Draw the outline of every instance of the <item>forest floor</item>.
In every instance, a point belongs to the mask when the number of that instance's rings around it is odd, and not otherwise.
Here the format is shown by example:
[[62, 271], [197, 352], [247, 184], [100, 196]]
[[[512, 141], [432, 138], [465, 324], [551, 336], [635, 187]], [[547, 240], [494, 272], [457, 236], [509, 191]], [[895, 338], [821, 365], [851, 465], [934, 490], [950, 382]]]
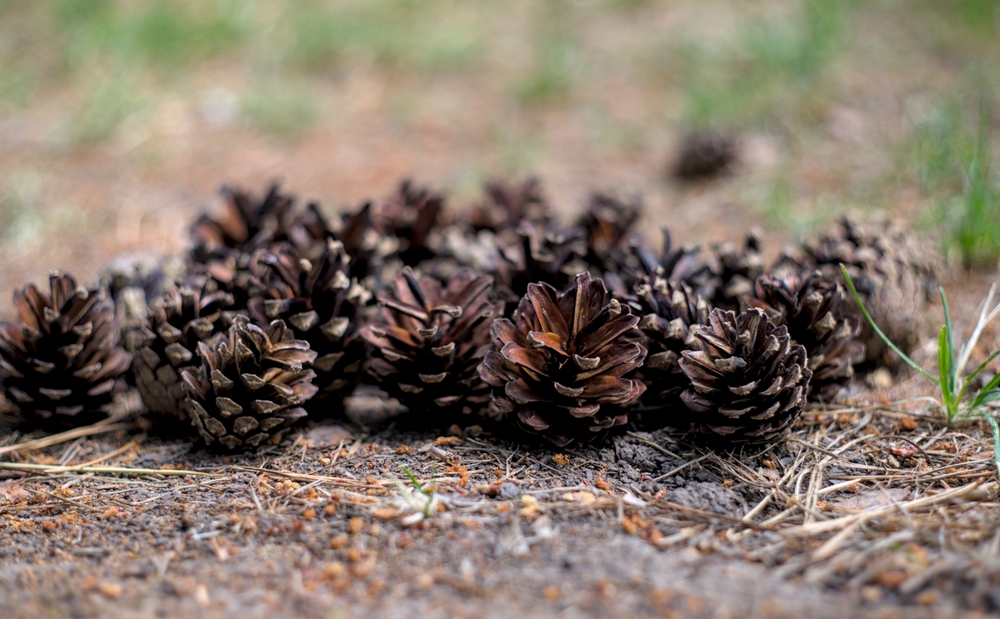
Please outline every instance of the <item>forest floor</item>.
[[[332, 213], [389, 195], [405, 176], [447, 191], [455, 209], [476, 202], [482, 180], [537, 175], [558, 214], [569, 220], [581, 211], [591, 190], [624, 186], [645, 196], [644, 230], [669, 225], [676, 243], [738, 242], [752, 225], [761, 226], [766, 257], [846, 213], [883, 215], [911, 223], [949, 253], [944, 281], [958, 330], [967, 335], [995, 272], [999, 217], [975, 218], [1000, 203], [997, 175], [989, 165], [998, 142], [991, 95], [1000, 75], [996, 3], [973, 0], [841, 2], [783, 0], [749, 3], [732, 0], [461, 3], [452, 0], [294, 3], [281, 10], [266, 2], [135, 3], [9, 0], [0, 11], [0, 292], [44, 280], [50, 268], [67, 269], [88, 285], [114, 257], [141, 252], [178, 254], [197, 212], [217, 205], [217, 186], [231, 182], [259, 192], [272, 180]], [[485, 434], [422, 434], [384, 423], [322, 422], [255, 456], [221, 458], [183, 441], [149, 435], [143, 422], [124, 418], [59, 441], [11, 433], [0, 439], [0, 530], [0, 616], [7, 617], [575, 617], [982, 617], [1000, 611], [1000, 503], [992, 440], [985, 424], [947, 427], [919, 376], [882, 373], [856, 385], [832, 406], [809, 408], [787, 441], [758, 453], [715, 453], [680, 431], [635, 429], [601, 444], [563, 449], [519, 445]], [[728, 174], [711, 181], [682, 184], [668, 174], [685, 133], [705, 128], [738, 136], [740, 158]], [[973, 275], [954, 265], [963, 249], [978, 252], [988, 269]], [[998, 333], [989, 331], [976, 355], [1000, 346]], [[917, 356], [935, 358], [933, 328]], [[985, 240], [967, 247], [970, 226]]]

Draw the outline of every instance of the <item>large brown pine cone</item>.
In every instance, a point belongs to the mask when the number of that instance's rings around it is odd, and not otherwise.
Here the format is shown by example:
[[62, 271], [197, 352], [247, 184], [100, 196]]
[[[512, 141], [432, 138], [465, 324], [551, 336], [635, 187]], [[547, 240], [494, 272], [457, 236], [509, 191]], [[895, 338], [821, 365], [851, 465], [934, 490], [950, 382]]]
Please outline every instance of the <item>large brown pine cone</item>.
[[805, 406], [811, 372], [807, 366], [806, 350], [800, 345], [793, 345], [785, 326], [776, 327], [759, 308], [751, 308], [739, 314], [715, 308], [709, 316], [709, 324], [694, 327], [694, 337], [701, 341], [701, 350], [685, 351], [679, 364], [691, 381], [691, 386], [682, 393], [682, 400], [696, 416], [697, 429], [706, 436], [734, 443], [763, 443], [779, 439], [798, 417]]
[[548, 284], [530, 284], [515, 313], [513, 322], [505, 318], [494, 321], [492, 328], [494, 344], [480, 367], [480, 375], [493, 389], [493, 404], [497, 411], [513, 420], [525, 430], [539, 434], [556, 445], [564, 446], [576, 439], [587, 441], [600, 437], [613, 428], [625, 425], [629, 419], [629, 410], [646, 388], [632, 376], [645, 360], [646, 349], [633, 340], [639, 317], [630, 314], [628, 307], [611, 298], [601, 280], [592, 280], [589, 272], [577, 276], [575, 286], [561, 293]]
[[360, 379], [366, 355], [366, 346], [359, 333], [362, 311], [371, 298], [371, 293], [349, 276], [350, 260], [340, 242], [328, 238], [325, 251], [312, 260], [305, 259], [290, 245], [283, 243], [273, 245], [256, 258], [267, 269], [260, 277], [261, 290], [250, 299], [248, 306], [251, 315], [258, 325], [265, 326], [276, 320], [284, 321], [297, 339], [307, 341], [317, 356], [311, 367], [317, 373], [313, 383], [319, 388], [318, 398], [332, 398], [336, 407], [351, 392]]
[[105, 416], [105, 407], [111, 403], [113, 394], [125, 387], [123, 376], [131, 362], [131, 355], [122, 348], [113, 304], [104, 290], [78, 287], [73, 277], [54, 270], [49, 277], [50, 294], [45, 295], [33, 283], [13, 293], [13, 301], [18, 314], [17, 320], [0, 323], [0, 372], [3, 378], [3, 390], [8, 402], [17, 406], [26, 425], [36, 425], [52, 430], [91, 423]]
[[812, 373], [809, 394], [811, 400], [831, 401], [842, 387], [848, 385], [854, 377], [854, 366], [864, 361], [864, 343], [858, 338], [860, 331], [860, 317], [851, 309], [844, 287], [816, 272], [806, 277], [790, 271], [782, 278], [763, 276], [756, 281], [755, 295], [746, 299], [748, 306], [762, 308], [774, 324], [786, 326], [793, 342], [804, 346], [808, 357], [808, 366]]
[[225, 311], [232, 306], [233, 298], [229, 293], [217, 289], [214, 281], [204, 276], [191, 276], [180, 285], [168, 287], [161, 296], [151, 300], [145, 325], [126, 331], [125, 337], [130, 343], [134, 355], [132, 368], [142, 401], [151, 412], [187, 421], [187, 414], [183, 405], [186, 393], [180, 374], [182, 370], [200, 365], [197, 345], [210, 339], [213, 335], [226, 329], [234, 316]]
[[380, 292], [377, 299], [383, 305], [382, 318], [362, 328], [362, 336], [375, 348], [368, 371], [390, 395], [399, 399], [410, 411], [426, 417], [432, 425], [460, 420], [457, 416], [477, 412], [489, 399], [488, 388], [480, 379], [477, 368], [490, 346], [490, 323], [501, 314], [502, 304], [492, 299], [490, 278], [467, 270], [457, 272], [446, 286], [434, 278], [423, 276], [419, 281], [407, 266], [396, 276], [394, 289]]
[[185, 405], [192, 423], [208, 446], [233, 451], [253, 448], [280, 442], [284, 432], [294, 423], [308, 415], [301, 406], [315, 394], [317, 389], [312, 383], [314, 372], [306, 367], [317, 357], [306, 342], [292, 339], [283, 322], [275, 321], [265, 330], [251, 323], [246, 316], [238, 316], [226, 332], [218, 334], [208, 342], [198, 342], [201, 365], [181, 372], [187, 391]]

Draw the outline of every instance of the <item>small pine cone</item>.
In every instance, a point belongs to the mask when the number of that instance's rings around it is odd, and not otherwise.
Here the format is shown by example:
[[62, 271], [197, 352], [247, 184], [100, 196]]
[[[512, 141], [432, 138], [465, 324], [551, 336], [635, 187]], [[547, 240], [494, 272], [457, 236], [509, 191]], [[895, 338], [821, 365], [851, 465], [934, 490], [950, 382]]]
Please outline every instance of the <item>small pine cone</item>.
[[493, 272], [499, 296], [507, 303], [505, 315], [511, 315], [528, 290], [530, 283], [545, 283], [560, 291], [570, 286], [577, 274], [587, 270], [583, 257], [586, 252], [586, 241], [580, 229], [565, 229], [553, 224], [541, 229], [528, 222], [524, 222], [518, 227], [519, 243], [508, 243], [500, 239], [498, 247], [499, 259], [495, 262]]
[[146, 324], [126, 332], [126, 341], [130, 340], [134, 355], [132, 367], [139, 393], [144, 404], [151, 412], [180, 420], [188, 419], [183, 403], [187, 393], [180, 376], [183, 370], [197, 367], [201, 363], [196, 356], [198, 343], [208, 341], [211, 337], [227, 328], [233, 317], [227, 310], [232, 304], [232, 295], [216, 289], [215, 282], [203, 276], [191, 276], [181, 285], [168, 288], [162, 296], [152, 300], [148, 311]]
[[19, 407], [24, 424], [51, 429], [60, 429], [92, 423], [105, 416], [103, 410], [112, 400], [113, 395], [125, 387], [124, 376], [131, 362], [131, 355], [122, 348], [113, 305], [104, 289], [79, 289], [73, 277], [54, 270], [49, 276], [50, 295], [45, 296], [33, 283], [14, 293], [14, 304], [18, 314], [18, 320], [0, 323], [0, 371], [3, 377], [3, 390], [8, 402]]
[[444, 209], [444, 196], [427, 188], [418, 186], [408, 180], [401, 184], [396, 194], [384, 203], [376, 219], [376, 224], [385, 234], [395, 237], [398, 241], [398, 258], [404, 265], [415, 266], [438, 255], [437, 246], [439, 239], [433, 238], [443, 223]]
[[[906, 229], [888, 220], [863, 222], [845, 216], [836, 228], [799, 248], [787, 250], [771, 271], [779, 275], [786, 270], [809, 272], [819, 269], [831, 281], [844, 281], [839, 264], [845, 264], [861, 297], [876, 323], [903, 352], [908, 353], [919, 346], [929, 327], [925, 313], [928, 302], [935, 298], [941, 266], [938, 251]], [[860, 338], [866, 345], [866, 363], [893, 365], [899, 362], [862, 317]]]
[[747, 235], [742, 250], [729, 243], [725, 243], [715, 246], [713, 250], [716, 263], [712, 270], [713, 276], [705, 288], [697, 291], [705, 295], [716, 308], [737, 311], [743, 298], [753, 293], [755, 280], [763, 274], [763, 264], [760, 252], [760, 242], [756, 232], [752, 231]]
[[644, 392], [644, 385], [632, 377], [644, 361], [647, 349], [634, 341], [639, 317], [630, 314], [628, 307], [611, 298], [601, 280], [592, 280], [588, 272], [577, 277], [575, 286], [561, 293], [548, 284], [529, 284], [527, 294], [520, 302], [513, 321], [504, 318], [494, 321], [491, 329], [494, 343], [480, 367], [480, 375], [493, 389], [493, 405], [500, 414], [511, 416], [521, 428], [540, 435], [558, 446], [565, 446], [577, 439], [585, 441], [594, 440], [612, 429], [629, 423], [629, 409]]
[[355, 211], [343, 214], [339, 220], [328, 222], [315, 203], [309, 204], [303, 213], [298, 215], [289, 235], [293, 245], [303, 257], [312, 260], [326, 253], [328, 239], [339, 241], [350, 259], [348, 276], [368, 287], [378, 284], [378, 276], [384, 268], [388, 258], [398, 253], [399, 243], [395, 236], [383, 234], [376, 227], [372, 213], [372, 205], [369, 201]]
[[375, 348], [368, 371], [389, 394], [398, 399], [413, 413], [437, 417], [428, 422], [435, 426], [441, 420], [453, 423], [462, 415], [478, 412], [489, 400], [488, 388], [479, 377], [477, 368], [490, 346], [490, 323], [501, 314], [502, 304], [491, 300], [491, 278], [467, 270], [457, 272], [445, 288], [437, 279], [425, 276], [418, 281], [408, 266], [396, 276], [394, 289], [379, 293], [378, 300], [383, 305], [382, 318], [362, 328], [362, 336]]
[[676, 163], [673, 170], [673, 175], [683, 180], [705, 179], [717, 176], [729, 169], [738, 157], [738, 143], [731, 135], [712, 133], [694, 133], [687, 136], [684, 140]]
[[292, 339], [283, 322], [275, 321], [265, 330], [251, 324], [246, 316], [238, 316], [226, 332], [218, 334], [208, 342], [198, 342], [201, 366], [185, 369], [180, 373], [187, 389], [185, 404], [192, 423], [208, 446], [233, 451], [254, 448], [267, 444], [277, 444], [290, 426], [307, 415], [301, 405], [314, 395], [318, 389], [312, 384], [313, 371], [305, 368], [317, 357], [306, 342]]
[[638, 327], [644, 336], [644, 343], [649, 353], [638, 375], [647, 388], [643, 398], [643, 405], [650, 408], [669, 408], [679, 404], [680, 394], [690, 385], [690, 381], [682, 371], [679, 362], [683, 351], [697, 348], [700, 341], [693, 337], [693, 326], [707, 324], [710, 307], [707, 302], [683, 283], [673, 283], [658, 278], [637, 286], [636, 296], [641, 317]]
[[702, 350], [684, 351], [680, 366], [693, 385], [682, 393], [682, 400], [697, 417], [698, 430], [703, 434], [732, 443], [763, 443], [779, 439], [800, 414], [805, 404], [811, 372], [807, 366], [806, 350], [800, 345], [792, 345], [786, 326], [776, 327], [758, 308], [751, 308], [739, 314], [715, 308], [709, 316], [709, 325], [695, 327], [694, 336], [701, 341]]
[[674, 248], [672, 236], [668, 228], [664, 227], [662, 231], [664, 237], [663, 248], [660, 257], [656, 256], [644, 246], [637, 246], [637, 255], [642, 265], [642, 271], [645, 276], [661, 278], [675, 284], [682, 283], [687, 285], [699, 294], [703, 294], [711, 285], [713, 277], [711, 265], [700, 255], [701, 247], [686, 245]]
[[218, 220], [204, 213], [191, 226], [192, 249], [188, 256], [189, 272], [206, 275], [215, 280], [220, 288], [232, 294], [237, 307], [245, 307], [254, 281], [252, 270], [252, 255], [254, 251], [275, 241], [288, 240], [290, 227], [294, 226], [294, 198], [280, 193], [276, 183], [262, 199], [256, 200], [250, 194], [225, 186], [222, 191], [226, 201], [226, 210]]
[[857, 313], [850, 311], [845, 289], [834, 281], [828, 280], [818, 271], [805, 278], [795, 273], [788, 273], [782, 278], [763, 276], [757, 280], [755, 296], [746, 299], [748, 305], [762, 309], [775, 325], [785, 325], [793, 342], [801, 345], [806, 349], [809, 370], [813, 371], [808, 396], [810, 400], [831, 401], [842, 387], [850, 383], [854, 375], [854, 366], [864, 361], [864, 344], [858, 338], [860, 331], [860, 320]]
[[537, 226], [545, 226], [550, 220], [550, 208], [541, 190], [541, 182], [536, 178], [530, 178], [520, 183], [511, 183], [500, 181], [490, 181], [484, 186], [485, 202], [469, 212], [469, 219], [473, 230], [477, 232], [487, 230], [501, 236], [508, 232], [513, 232], [521, 222], [528, 221]]
[[287, 244], [276, 244], [259, 256], [258, 261], [268, 269], [261, 277], [262, 291], [249, 300], [248, 308], [251, 316], [259, 325], [267, 325], [274, 320], [284, 320], [296, 339], [306, 341], [318, 356], [311, 365], [317, 376], [313, 382], [319, 388], [316, 400], [332, 398], [336, 407], [349, 394], [360, 380], [367, 348], [359, 333], [362, 311], [371, 298], [371, 293], [349, 276], [349, 258], [340, 242], [328, 239], [325, 251], [311, 261], [301, 257], [293, 247]]
[[642, 266], [632, 247], [639, 241], [632, 230], [642, 214], [643, 208], [642, 199], [638, 195], [630, 196], [607, 193], [596, 193], [591, 198], [590, 207], [576, 225], [586, 232], [587, 246], [585, 260], [593, 269], [598, 269], [603, 273], [611, 273], [617, 276], [628, 286], [634, 283]]

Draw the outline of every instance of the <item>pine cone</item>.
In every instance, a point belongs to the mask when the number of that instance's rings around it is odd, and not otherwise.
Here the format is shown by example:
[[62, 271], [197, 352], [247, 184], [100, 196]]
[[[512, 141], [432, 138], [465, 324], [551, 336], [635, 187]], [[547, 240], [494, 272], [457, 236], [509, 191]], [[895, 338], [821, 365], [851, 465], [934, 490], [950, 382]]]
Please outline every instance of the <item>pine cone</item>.
[[682, 283], [687, 285], [698, 294], [703, 295], [707, 291], [711, 290], [713, 275], [711, 267], [700, 255], [702, 249], [697, 246], [685, 245], [675, 248], [672, 241], [672, 236], [668, 228], [664, 227], [662, 231], [664, 239], [662, 253], [658, 258], [646, 246], [637, 246], [637, 255], [642, 265], [642, 274], [647, 277], [658, 277], [675, 284]]
[[638, 196], [624, 196], [607, 193], [596, 193], [591, 198], [590, 207], [577, 224], [587, 235], [587, 252], [584, 260], [594, 268], [606, 272], [618, 273], [627, 272], [634, 278], [641, 265], [636, 255], [630, 250], [632, 243], [637, 242], [633, 228], [641, 216], [643, 209], [642, 199]]
[[544, 229], [539, 229], [529, 222], [523, 222], [519, 228], [520, 246], [502, 244], [498, 247], [499, 259], [495, 264], [494, 275], [499, 296], [507, 303], [506, 315], [511, 315], [528, 290], [531, 283], [545, 283], [561, 291], [571, 285], [576, 275], [588, 269], [582, 258], [586, 251], [586, 242], [579, 229], [567, 229], [552, 225]]
[[253, 319], [260, 325], [267, 325], [274, 320], [282, 320], [287, 324], [296, 339], [306, 341], [318, 356], [311, 365], [317, 375], [313, 382], [320, 389], [317, 398], [333, 398], [337, 405], [355, 386], [360, 378], [366, 353], [364, 341], [359, 337], [359, 325], [363, 310], [372, 294], [349, 276], [349, 258], [340, 242], [329, 239], [324, 252], [311, 261], [300, 257], [299, 253], [288, 244], [276, 244], [257, 258], [268, 269], [261, 277], [262, 291], [249, 300], [248, 308]]
[[394, 290], [379, 292], [378, 299], [383, 306], [382, 319], [364, 327], [361, 334], [375, 349], [368, 371], [390, 395], [397, 398], [415, 414], [430, 414], [451, 424], [459, 415], [475, 412], [489, 400], [488, 388], [479, 378], [477, 367], [490, 346], [489, 328], [492, 320], [501, 315], [502, 305], [490, 299], [491, 278], [467, 270], [458, 272], [445, 287], [436, 279], [425, 276], [418, 281], [410, 268], [406, 267], [396, 276]]
[[202, 363], [200, 367], [184, 369], [181, 373], [188, 394], [185, 405], [192, 422], [207, 445], [231, 451], [278, 443], [290, 425], [307, 416], [301, 405], [315, 394], [317, 389], [312, 383], [314, 372], [305, 368], [317, 357], [306, 342], [292, 339], [283, 322], [275, 321], [265, 330], [251, 324], [247, 317], [238, 316], [226, 332], [218, 334], [207, 343], [199, 341], [198, 348]]
[[673, 175], [684, 180], [690, 180], [714, 177], [724, 172], [737, 160], [738, 151], [736, 139], [728, 135], [711, 133], [695, 133], [685, 137], [678, 160], [673, 171]]
[[183, 403], [186, 393], [180, 374], [185, 369], [197, 367], [200, 363], [196, 356], [198, 343], [207, 341], [215, 334], [226, 329], [234, 317], [226, 311], [232, 304], [232, 295], [216, 288], [215, 282], [203, 276], [191, 276], [181, 285], [167, 288], [161, 297], [153, 299], [147, 315], [147, 324], [126, 332], [126, 341], [131, 340], [134, 355], [132, 368], [143, 404], [152, 412], [181, 420], [188, 419]]
[[0, 370], [3, 376], [3, 389], [8, 402], [17, 406], [25, 423], [55, 429], [92, 423], [105, 416], [102, 409], [111, 403], [114, 394], [124, 388], [124, 375], [131, 362], [131, 355], [122, 348], [113, 305], [103, 289], [78, 288], [73, 277], [54, 270], [49, 276], [50, 295], [45, 296], [33, 283], [14, 293], [13, 301], [19, 316], [16, 321], [0, 323]]
[[649, 353], [638, 375], [647, 388], [643, 396], [643, 404], [650, 408], [670, 408], [680, 404], [679, 396], [690, 385], [690, 381], [682, 371], [679, 362], [683, 351], [696, 349], [700, 341], [692, 337], [692, 327], [707, 324], [710, 305], [683, 283], [673, 283], [661, 278], [640, 284], [636, 289], [637, 304], [641, 317], [638, 327], [645, 337], [644, 343]]
[[522, 221], [527, 221], [536, 226], [545, 226], [550, 220], [550, 208], [541, 191], [541, 182], [536, 178], [530, 178], [521, 183], [509, 183], [501, 181], [490, 181], [485, 186], [485, 203], [473, 209], [469, 215], [470, 222], [474, 231], [488, 230], [498, 235], [515, 230]]
[[708, 298], [714, 307], [735, 311], [739, 310], [742, 299], [754, 292], [754, 283], [764, 272], [760, 249], [760, 242], [756, 231], [752, 231], [747, 235], [742, 250], [729, 243], [724, 243], [713, 247], [715, 262], [712, 268], [712, 277], [701, 292]]
[[221, 219], [214, 219], [207, 214], [202, 214], [191, 227], [191, 235], [194, 246], [188, 257], [190, 272], [209, 276], [218, 283], [219, 288], [232, 294], [237, 307], [245, 307], [253, 281], [252, 266], [252, 253], [274, 241], [287, 240], [290, 228], [294, 226], [293, 198], [279, 193], [279, 186], [275, 184], [262, 200], [256, 200], [247, 193], [225, 186], [222, 191], [226, 199], [226, 210]]
[[698, 429], [703, 434], [733, 443], [763, 443], [778, 439], [790, 426], [803, 410], [811, 376], [804, 347], [792, 343], [785, 326], [777, 327], [758, 308], [751, 308], [739, 314], [715, 308], [709, 316], [709, 324], [694, 327], [694, 337], [701, 341], [702, 350], [685, 351], [679, 364], [693, 384], [680, 396], [688, 408], [698, 415]]
[[408, 180], [402, 183], [397, 193], [383, 204], [375, 223], [383, 233], [395, 237], [399, 243], [398, 257], [404, 265], [415, 266], [436, 256], [437, 252], [432, 235], [438, 231], [443, 222], [444, 208], [444, 196], [424, 187], [419, 187]]
[[[842, 282], [841, 263], [846, 266], [861, 297], [876, 323], [896, 345], [907, 354], [915, 349], [929, 329], [925, 313], [928, 302], [935, 298], [941, 265], [936, 250], [899, 225], [886, 221], [859, 222], [846, 216], [835, 229], [796, 249], [787, 250], [771, 271], [778, 275], [789, 269], [807, 273], [819, 269], [828, 280]], [[866, 363], [893, 365], [899, 362], [862, 316], [860, 338], [866, 345]]]
[[480, 367], [480, 375], [493, 389], [493, 405], [503, 415], [515, 414], [516, 423], [529, 432], [537, 433], [558, 446], [565, 446], [575, 439], [592, 440], [629, 421], [629, 409], [645, 391], [644, 385], [631, 377], [645, 360], [646, 348], [628, 338], [634, 337], [639, 318], [629, 313], [629, 309], [610, 297], [602, 281], [584, 273], [577, 277], [575, 286], [561, 293], [548, 284], [530, 284], [515, 313], [513, 322], [505, 318], [494, 321], [491, 328], [494, 344]]
[[763, 276], [757, 280], [755, 296], [746, 299], [748, 305], [762, 309], [774, 325], [785, 325], [793, 342], [805, 348], [812, 376], [808, 397], [812, 400], [831, 401], [842, 387], [849, 384], [854, 375], [854, 365], [864, 361], [864, 345], [858, 338], [860, 331], [860, 320], [856, 312], [850, 312], [845, 290], [837, 282], [826, 279], [819, 271], [805, 278], [795, 273], [788, 273], [782, 278]]

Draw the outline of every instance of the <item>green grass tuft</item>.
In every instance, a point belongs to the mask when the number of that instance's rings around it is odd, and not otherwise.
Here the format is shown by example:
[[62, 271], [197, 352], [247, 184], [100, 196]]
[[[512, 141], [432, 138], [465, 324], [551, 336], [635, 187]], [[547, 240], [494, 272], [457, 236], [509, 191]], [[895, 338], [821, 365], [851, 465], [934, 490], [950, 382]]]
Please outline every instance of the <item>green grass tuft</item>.
[[1000, 256], [1000, 184], [994, 164], [993, 147], [993, 103], [988, 89], [980, 89], [975, 120], [970, 120], [964, 112], [968, 107], [955, 98], [941, 103], [917, 129], [911, 148], [917, 177], [923, 190], [935, 203], [931, 219], [932, 224], [942, 231], [943, 250], [948, 255], [957, 255], [966, 268], [994, 268]]

